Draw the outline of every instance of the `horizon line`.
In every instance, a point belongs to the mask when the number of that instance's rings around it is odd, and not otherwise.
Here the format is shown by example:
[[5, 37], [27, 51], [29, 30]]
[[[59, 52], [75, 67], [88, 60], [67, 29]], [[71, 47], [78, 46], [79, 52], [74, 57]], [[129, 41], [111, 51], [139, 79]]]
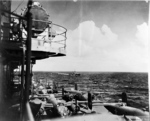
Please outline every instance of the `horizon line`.
[[142, 71], [144, 72], [140, 71], [142, 72], [138, 71], [137, 72], [135, 71], [44, 71], [40, 70], [36, 70], [32, 72], [90, 72], [97, 73], [95, 72], [99, 73], [97, 72], [106, 73], [148, 73], [150, 72], [146, 72]]

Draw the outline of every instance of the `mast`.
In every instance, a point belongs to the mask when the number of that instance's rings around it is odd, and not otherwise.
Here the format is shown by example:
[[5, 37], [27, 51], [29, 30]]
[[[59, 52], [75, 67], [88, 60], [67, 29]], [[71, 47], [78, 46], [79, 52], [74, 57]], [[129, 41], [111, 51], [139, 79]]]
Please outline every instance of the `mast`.
[[28, 33], [26, 45], [26, 71], [25, 86], [25, 101], [26, 103], [29, 99], [29, 91], [31, 79], [30, 76], [30, 71], [31, 57], [31, 43], [32, 29], [31, 31], [32, 25], [32, 14], [30, 12], [31, 7], [32, 3], [32, 0], [29, 0], [28, 5], [27, 21], [27, 31]]

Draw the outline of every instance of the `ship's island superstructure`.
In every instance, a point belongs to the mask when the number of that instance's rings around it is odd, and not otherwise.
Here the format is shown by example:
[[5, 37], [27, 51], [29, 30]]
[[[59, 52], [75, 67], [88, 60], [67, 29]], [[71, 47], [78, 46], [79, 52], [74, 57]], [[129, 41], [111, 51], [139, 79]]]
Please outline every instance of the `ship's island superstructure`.
[[[1, 114], [3, 114], [5, 109], [9, 104], [8, 100], [10, 101], [14, 93], [21, 92], [20, 96], [22, 95], [21, 99], [20, 104], [27, 103], [29, 94], [29, 89], [31, 84], [32, 66], [38, 60], [47, 58], [51, 57], [66, 56], [66, 35], [67, 29], [59, 25], [55, 24], [49, 20], [49, 16], [45, 9], [39, 4], [41, 3], [29, 1], [27, 7], [22, 11], [22, 15], [14, 14], [16, 13], [11, 12], [11, 1], [3, 0], [0, 3], [0, 23], [1, 21], [0, 28], [1, 31], [0, 36], [0, 81], [0, 103], [3, 108], [1, 108]], [[22, 112], [25, 108], [25, 106], [22, 106]], [[21, 69], [20, 73], [15, 71]]]

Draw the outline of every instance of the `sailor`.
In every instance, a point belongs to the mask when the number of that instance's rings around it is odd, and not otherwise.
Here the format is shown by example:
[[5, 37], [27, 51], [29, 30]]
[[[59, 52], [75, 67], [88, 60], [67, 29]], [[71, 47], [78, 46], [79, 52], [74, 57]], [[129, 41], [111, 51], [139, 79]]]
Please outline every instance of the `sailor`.
[[126, 105], [128, 105], [127, 96], [126, 92], [124, 91], [122, 94], [122, 102], [126, 103]]

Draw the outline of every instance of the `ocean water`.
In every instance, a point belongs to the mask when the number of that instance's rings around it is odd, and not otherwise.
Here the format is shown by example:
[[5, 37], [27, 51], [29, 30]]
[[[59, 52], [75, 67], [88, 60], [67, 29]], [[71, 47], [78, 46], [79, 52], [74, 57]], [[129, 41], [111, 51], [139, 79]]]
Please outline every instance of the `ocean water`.
[[60, 87], [61, 89], [62, 86], [67, 89], [74, 88], [75, 83], [77, 84], [78, 88], [78, 90], [85, 91], [91, 90], [92, 91], [97, 92], [101, 92], [101, 94], [96, 97], [104, 102], [118, 102], [121, 98], [122, 91], [127, 93], [128, 101], [129, 105], [130, 105], [137, 108], [143, 108], [148, 107], [149, 103], [148, 98], [148, 73], [137, 73], [117, 72], [34, 72], [33, 76], [34, 80], [39, 82], [42, 78], [42, 83], [43, 85], [47, 83], [52, 81], [56, 83], [58, 87]]

